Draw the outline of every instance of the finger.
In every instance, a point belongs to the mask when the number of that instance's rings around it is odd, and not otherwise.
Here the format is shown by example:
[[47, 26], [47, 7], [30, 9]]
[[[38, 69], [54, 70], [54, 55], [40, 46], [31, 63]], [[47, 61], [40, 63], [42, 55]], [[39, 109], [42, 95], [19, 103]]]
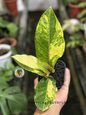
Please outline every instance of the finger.
[[34, 89], [35, 89], [38, 83], [38, 76], [34, 81]]
[[68, 89], [70, 82], [70, 71], [67, 67], [65, 70], [65, 75], [64, 84]]
[[63, 90], [67, 92], [68, 93], [69, 86], [70, 82], [70, 71], [67, 67], [65, 70], [65, 72], [64, 83], [60, 90]]
[[68, 92], [70, 81], [70, 71], [67, 67], [65, 70], [65, 74], [64, 83], [62, 87], [61, 87], [57, 93], [56, 100], [56, 101], [60, 101], [64, 103], [65, 102], [67, 101]]

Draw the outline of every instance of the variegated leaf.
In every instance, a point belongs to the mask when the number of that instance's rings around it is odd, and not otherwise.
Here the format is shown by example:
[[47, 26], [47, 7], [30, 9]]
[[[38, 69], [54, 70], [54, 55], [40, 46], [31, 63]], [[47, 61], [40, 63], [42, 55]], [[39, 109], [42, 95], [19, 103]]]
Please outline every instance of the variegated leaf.
[[50, 64], [53, 68], [55, 64], [59, 57], [60, 58], [62, 56], [65, 48], [65, 43], [63, 35], [63, 32], [60, 24], [53, 11], [51, 7], [49, 9], [44, 12], [39, 21], [36, 29], [35, 37], [35, 41], [36, 53], [37, 57], [40, 62], [45, 62], [49, 64]]

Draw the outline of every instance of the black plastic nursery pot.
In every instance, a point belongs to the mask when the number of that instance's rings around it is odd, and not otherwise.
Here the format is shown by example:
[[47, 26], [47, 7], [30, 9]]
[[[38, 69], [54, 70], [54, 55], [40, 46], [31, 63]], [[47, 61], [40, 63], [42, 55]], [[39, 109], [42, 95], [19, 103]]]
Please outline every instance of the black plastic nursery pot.
[[[58, 60], [55, 65], [54, 70], [55, 68], [55, 73], [51, 74], [51, 75], [56, 81], [56, 86], [59, 90], [61, 88], [64, 83], [65, 70], [66, 66], [66, 65], [63, 61], [59, 60]], [[43, 77], [42, 76], [38, 76], [38, 81], [40, 81]]]

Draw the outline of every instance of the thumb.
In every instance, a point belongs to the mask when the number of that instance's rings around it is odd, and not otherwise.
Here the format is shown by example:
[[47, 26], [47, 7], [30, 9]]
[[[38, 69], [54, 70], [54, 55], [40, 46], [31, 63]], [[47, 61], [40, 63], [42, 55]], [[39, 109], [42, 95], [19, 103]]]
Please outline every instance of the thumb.
[[35, 89], [38, 83], [38, 76], [34, 81], [34, 89]]
[[54, 100], [60, 102], [65, 103], [67, 100], [68, 94], [70, 81], [70, 71], [67, 67], [65, 70], [65, 75], [64, 82], [63, 86], [59, 89], [57, 93], [56, 100]]

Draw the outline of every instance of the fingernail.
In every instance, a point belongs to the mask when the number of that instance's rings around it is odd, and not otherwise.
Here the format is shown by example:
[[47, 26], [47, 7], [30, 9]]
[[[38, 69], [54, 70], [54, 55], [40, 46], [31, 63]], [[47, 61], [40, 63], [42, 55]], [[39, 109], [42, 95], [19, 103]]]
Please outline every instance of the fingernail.
[[70, 71], [67, 67], [65, 70], [65, 76], [69, 76], [70, 75]]

